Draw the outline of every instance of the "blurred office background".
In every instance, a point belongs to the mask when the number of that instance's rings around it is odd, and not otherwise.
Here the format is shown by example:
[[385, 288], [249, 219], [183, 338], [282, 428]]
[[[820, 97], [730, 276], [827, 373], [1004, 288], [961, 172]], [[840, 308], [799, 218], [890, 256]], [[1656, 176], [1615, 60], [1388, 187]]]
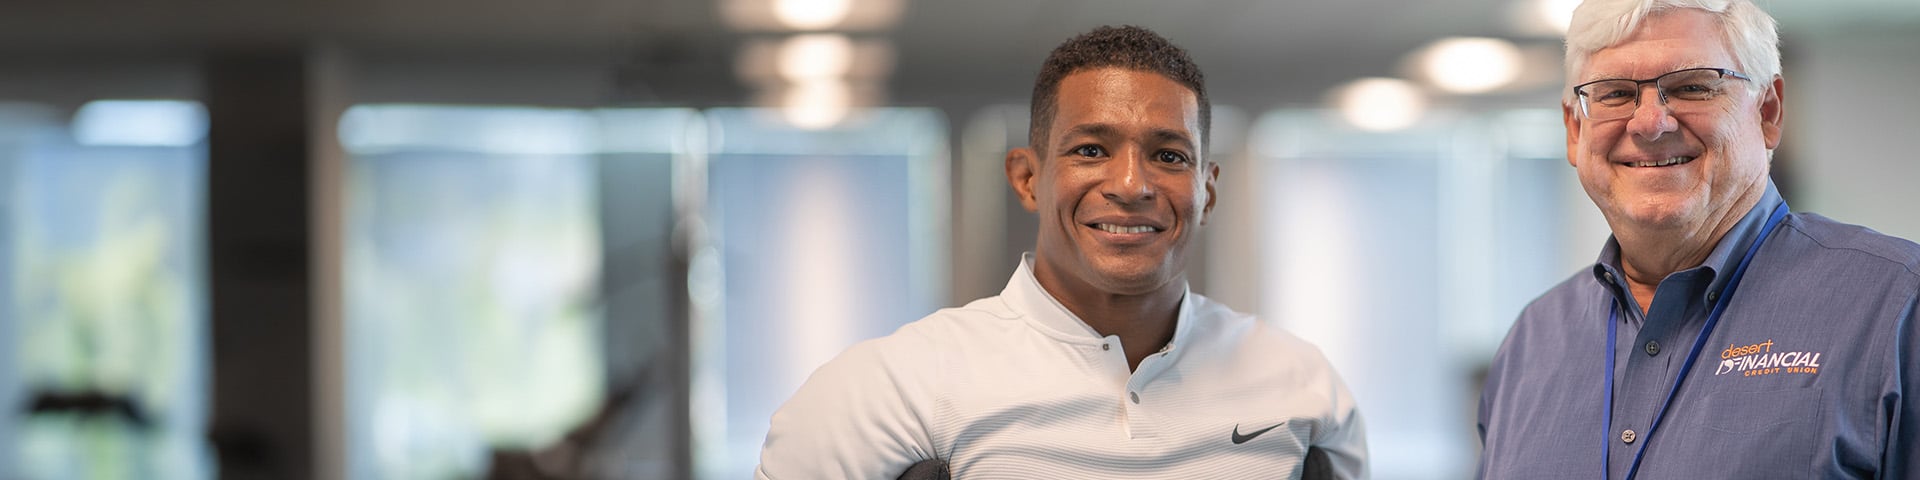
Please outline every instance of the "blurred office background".
[[[1607, 231], [1566, 165], [1559, 105], [1561, 29], [1573, 2], [1562, 0], [1343, 1], [919, 0], [290, 0], [277, 2], [77, 0], [0, 6], [0, 479], [150, 479], [741, 478], [750, 474], [771, 413], [814, 368], [844, 348], [946, 306], [997, 293], [1035, 236], [1034, 220], [1010, 196], [1000, 169], [1005, 150], [1025, 143], [1026, 102], [1039, 61], [1062, 39], [1102, 24], [1147, 25], [1189, 49], [1208, 74], [1216, 109], [1211, 157], [1223, 165], [1218, 213], [1195, 250], [1194, 289], [1318, 342], [1344, 376], [1367, 416], [1376, 479], [1463, 479], [1473, 468], [1478, 375], [1523, 304], [1595, 257]], [[1920, 164], [1907, 157], [1920, 106], [1920, 4], [1909, 0], [1764, 0], [1782, 23], [1789, 117], [1774, 175], [1794, 207], [1920, 239]]]

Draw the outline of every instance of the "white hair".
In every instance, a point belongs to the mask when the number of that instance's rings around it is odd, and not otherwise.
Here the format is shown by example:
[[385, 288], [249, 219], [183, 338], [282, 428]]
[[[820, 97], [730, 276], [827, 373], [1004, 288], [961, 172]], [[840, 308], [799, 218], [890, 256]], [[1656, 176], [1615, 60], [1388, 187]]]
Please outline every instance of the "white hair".
[[[1736, 69], [1750, 76], [1756, 83], [1768, 84], [1781, 70], [1776, 21], [1749, 0], [1586, 0], [1576, 8], [1567, 34], [1566, 51], [1566, 73], [1569, 87], [1582, 82], [1578, 76], [1592, 55], [1598, 51], [1619, 44], [1632, 34], [1646, 17], [1668, 10], [1690, 8], [1712, 13], [1718, 20], [1720, 33], [1734, 56]], [[1570, 105], [1575, 100], [1570, 87], [1563, 92], [1563, 101]]]

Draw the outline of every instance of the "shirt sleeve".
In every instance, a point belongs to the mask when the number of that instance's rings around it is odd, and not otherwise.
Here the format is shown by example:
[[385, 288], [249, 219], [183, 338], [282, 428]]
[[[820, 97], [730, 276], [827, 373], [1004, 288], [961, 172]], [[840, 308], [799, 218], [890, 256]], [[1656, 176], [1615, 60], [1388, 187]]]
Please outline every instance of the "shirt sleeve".
[[926, 359], [903, 358], [889, 360], [881, 352], [886, 341], [903, 339], [890, 338], [860, 343], [815, 371], [796, 393], [774, 413], [754, 477], [765, 480], [840, 478], [857, 479], [894, 479], [917, 461], [934, 458], [935, 451], [914, 400], [924, 398], [923, 392], [909, 391], [905, 386], [920, 383], [913, 377], [902, 378], [912, 364]]
[[1920, 480], [1920, 323], [1916, 323], [1916, 316], [1920, 316], [1920, 292], [1916, 292], [1915, 297], [1910, 299], [1899, 321], [1895, 349], [1895, 374], [1888, 380], [1896, 383], [1888, 391], [1895, 393], [1886, 397], [1890, 412], [1887, 439], [1882, 455], [1882, 467], [1879, 479]]
[[[1506, 342], [1511, 341], [1511, 332], [1508, 339], [1504, 341], [1486, 368], [1479, 397], [1476, 420], [1476, 431], [1479, 442], [1479, 453], [1476, 463], [1476, 471], [1475, 478], [1482, 479], [1488, 478], [1491, 455], [1491, 450], [1487, 448], [1487, 440], [1494, 401], [1500, 390], [1505, 365], [1502, 359], [1506, 357], [1507, 349]], [[1520, 318], [1525, 318], [1524, 312]], [[1517, 318], [1515, 324], [1520, 324]]]
[[1367, 451], [1364, 421], [1350, 392], [1344, 382], [1329, 366], [1329, 374], [1332, 378], [1334, 401], [1334, 408], [1328, 422], [1329, 428], [1313, 440], [1312, 446], [1320, 448], [1327, 453], [1334, 479], [1368, 479], [1367, 464]]

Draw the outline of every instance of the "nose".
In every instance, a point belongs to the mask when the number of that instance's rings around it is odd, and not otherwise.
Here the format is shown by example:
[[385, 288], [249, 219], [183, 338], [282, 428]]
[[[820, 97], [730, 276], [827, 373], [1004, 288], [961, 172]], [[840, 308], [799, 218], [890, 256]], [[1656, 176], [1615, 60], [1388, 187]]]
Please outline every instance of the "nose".
[[[1632, 116], [1627, 124], [1628, 132], [1644, 141], [1655, 141], [1665, 134], [1677, 130], [1677, 121], [1674, 117], [1661, 92], [1656, 85], [1645, 85]], [[1653, 89], [1653, 92], [1644, 92], [1648, 88]]]
[[1106, 165], [1106, 180], [1102, 183], [1101, 192], [1103, 198], [1118, 205], [1124, 206], [1152, 200], [1155, 194], [1150, 177], [1152, 173], [1146, 153], [1140, 149], [1129, 148]]

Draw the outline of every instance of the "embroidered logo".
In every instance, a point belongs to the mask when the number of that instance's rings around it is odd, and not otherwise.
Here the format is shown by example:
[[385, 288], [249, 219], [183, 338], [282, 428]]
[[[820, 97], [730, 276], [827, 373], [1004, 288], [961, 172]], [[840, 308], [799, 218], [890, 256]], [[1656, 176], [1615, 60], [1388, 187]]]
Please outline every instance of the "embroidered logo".
[[1736, 346], [1730, 343], [1721, 353], [1721, 361], [1715, 373], [1716, 376], [1731, 373], [1738, 373], [1746, 377], [1780, 374], [1817, 374], [1819, 370], [1821, 352], [1797, 351], [1774, 351], [1775, 343], [1771, 338], [1766, 341], [1744, 346]]
[[1287, 423], [1286, 420], [1278, 424], [1262, 429], [1253, 431], [1247, 434], [1241, 434], [1238, 430], [1238, 425], [1236, 425], [1231, 437], [1232, 444], [1241, 444], [1251, 440], [1256, 437]]

